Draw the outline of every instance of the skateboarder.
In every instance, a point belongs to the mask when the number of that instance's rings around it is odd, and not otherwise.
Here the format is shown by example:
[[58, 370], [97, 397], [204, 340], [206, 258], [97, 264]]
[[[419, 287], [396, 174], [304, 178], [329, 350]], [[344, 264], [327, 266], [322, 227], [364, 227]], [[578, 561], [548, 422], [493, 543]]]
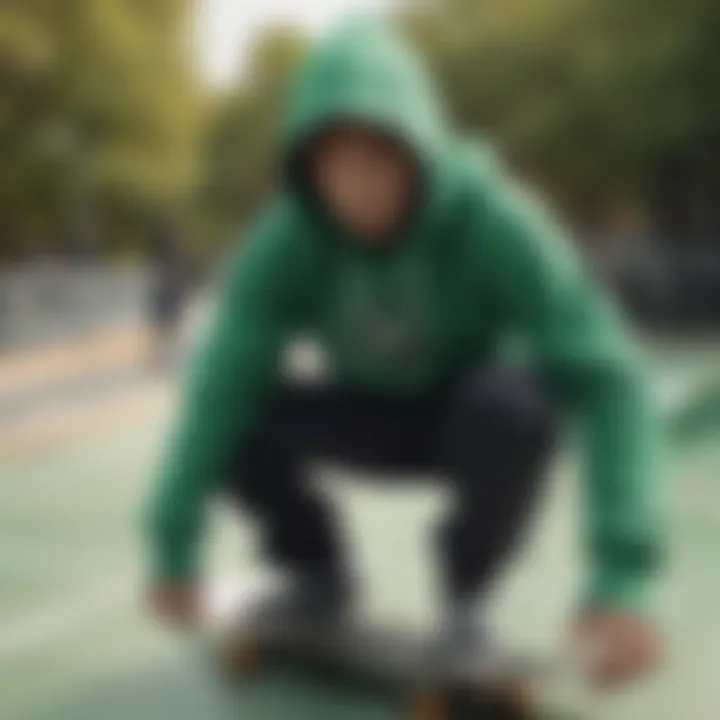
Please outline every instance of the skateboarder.
[[[470, 609], [485, 594], [499, 563], [508, 555], [528, 518], [545, 467], [556, 445], [560, 418], [576, 422], [584, 440], [587, 585], [578, 603], [575, 631], [604, 649], [594, 677], [607, 683], [636, 677], [657, 663], [660, 641], [649, 615], [649, 593], [660, 554], [661, 526], [658, 430], [638, 353], [610, 301], [598, 288], [559, 229], [529, 194], [517, 187], [490, 151], [450, 132], [416, 58], [385, 27], [358, 22], [339, 28], [313, 50], [290, 95], [281, 147], [282, 193], [269, 204], [231, 263], [215, 321], [202, 349], [148, 513], [152, 571], [151, 601], [157, 613], [179, 623], [193, 623], [199, 608], [200, 548], [207, 499], [215, 494], [234, 499], [261, 521], [268, 558], [289, 572], [295, 581], [268, 609], [331, 621], [353, 598], [352, 572], [346, 565], [338, 519], [307, 482], [306, 460], [320, 457], [342, 460], [362, 467], [436, 471], [451, 485], [456, 501], [436, 537], [447, 605], [445, 628], [438, 641], [448, 653], [474, 651], [488, 639]], [[296, 385], [284, 376], [279, 358], [288, 340], [310, 331], [325, 353], [329, 371], [322, 382]]]

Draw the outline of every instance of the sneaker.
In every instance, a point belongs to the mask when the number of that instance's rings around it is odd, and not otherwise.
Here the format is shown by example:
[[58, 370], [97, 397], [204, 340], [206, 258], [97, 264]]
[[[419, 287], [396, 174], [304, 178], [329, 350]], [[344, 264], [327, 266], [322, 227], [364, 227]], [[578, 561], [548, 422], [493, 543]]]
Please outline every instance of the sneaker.
[[344, 620], [350, 612], [352, 598], [346, 582], [324, 576], [301, 575], [259, 602], [253, 613], [255, 621], [266, 627], [320, 629], [336, 625]]
[[458, 604], [449, 611], [430, 642], [428, 661], [430, 666], [452, 674], [469, 672], [481, 667], [485, 663], [499, 662], [499, 649], [486, 624], [478, 618], [472, 606]]

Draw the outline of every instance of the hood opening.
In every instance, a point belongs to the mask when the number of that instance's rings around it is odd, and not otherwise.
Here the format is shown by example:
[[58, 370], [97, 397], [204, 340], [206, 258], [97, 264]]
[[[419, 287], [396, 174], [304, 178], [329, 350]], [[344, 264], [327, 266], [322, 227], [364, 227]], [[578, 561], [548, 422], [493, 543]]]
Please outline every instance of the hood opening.
[[284, 180], [291, 193], [323, 220], [347, 232], [342, 223], [323, 202], [312, 176], [311, 167], [311, 157], [318, 144], [330, 133], [343, 128], [355, 128], [368, 131], [401, 152], [412, 164], [413, 186], [409, 202], [397, 224], [384, 235], [400, 238], [412, 225], [429, 194], [429, 176], [428, 169], [411, 142], [401, 134], [377, 122], [351, 115], [339, 116], [325, 120], [295, 141], [285, 154], [282, 170]]

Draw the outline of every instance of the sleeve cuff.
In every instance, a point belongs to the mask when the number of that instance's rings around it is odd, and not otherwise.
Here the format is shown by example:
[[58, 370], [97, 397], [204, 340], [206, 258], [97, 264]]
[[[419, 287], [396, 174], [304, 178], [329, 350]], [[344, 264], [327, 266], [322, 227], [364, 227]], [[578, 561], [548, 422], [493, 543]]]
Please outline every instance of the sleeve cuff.
[[195, 579], [198, 573], [198, 549], [196, 544], [179, 541], [157, 544], [151, 549], [150, 573], [154, 582], [177, 582]]
[[623, 610], [635, 613], [644, 613], [651, 603], [652, 587], [652, 579], [649, 574], [629, 575], [611, 571], [600, 573], [594, 578], [583, 597], [582, 604], [584, 609], [598, 608]]

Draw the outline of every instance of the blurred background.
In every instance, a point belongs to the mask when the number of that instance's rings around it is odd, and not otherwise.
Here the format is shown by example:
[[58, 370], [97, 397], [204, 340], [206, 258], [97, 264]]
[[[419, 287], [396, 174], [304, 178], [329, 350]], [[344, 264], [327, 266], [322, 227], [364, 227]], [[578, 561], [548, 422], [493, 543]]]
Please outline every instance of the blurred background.
[[[434, 0], [423, 4], [340, 0], [62, 0], [0, 0], [0, 716], [4, 718], [227, 717], [395, 717], [385, 704], [312, 688], [286, 677], [208, 710], [211, 696], [199, 660], [138, 617], [136, 512], [174, 399], [177, 371], [209, 304], [225, 252], [274, 189], [273, 137], [283, 92], [313, 37], [347, 13], [371, 7], [392, 14], [426, 58], [460, 127], [489, 136], [511, 163], [570, 223], [580, 246], [621, 299], [652, 347], [659, 392], [668, 403], [691, 397], [720, 371], [720, 3], [714, 0]], [[716, 682], [720, 659], [720, 586], [716, 558], [720, 543], [720, 436], [671, 450], [672, 520], [678, 555], [659, 604], [670, 633], [674, 660], [667, 673], [642, 691], [586, 703], [582, 717], [710, 720], [720, 713]], [[348, 477], [337, 491], [358, 542], [358, 561], [370, 577], [370, 595], [377, 611], [420, 620], [428, 613], [422, 528], [440, 500], [385, 491], [378, 498]], [[573, 459], [563, 458], [536, 536], [498, 601], [498, 621], [523, 642], [551, 643], [566, 614], [578, 562], [574, 554]], [[252, 530], [219, 532], [217, 567], [253, 567]]]

